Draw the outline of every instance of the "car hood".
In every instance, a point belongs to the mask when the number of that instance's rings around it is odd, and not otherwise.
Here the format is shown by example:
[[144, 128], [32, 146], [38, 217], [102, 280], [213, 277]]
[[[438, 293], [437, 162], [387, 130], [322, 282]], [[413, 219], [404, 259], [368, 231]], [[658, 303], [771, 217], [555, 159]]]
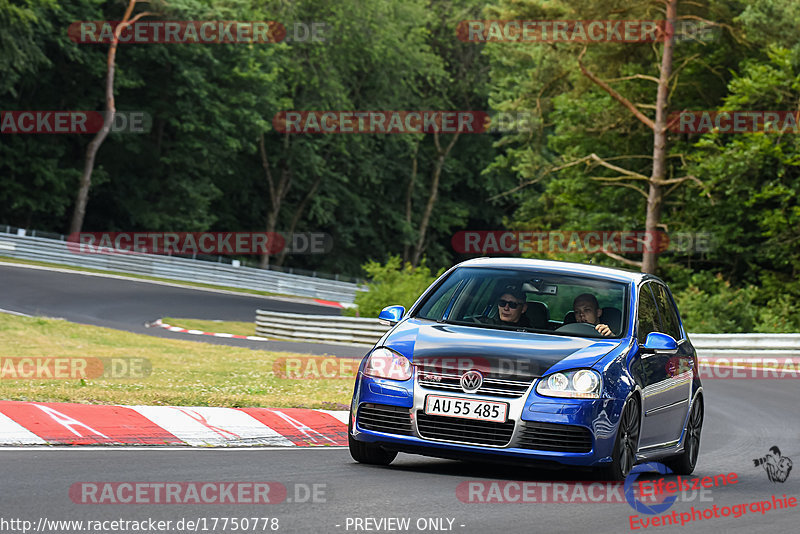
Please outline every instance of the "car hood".
[[609, 340], [501, 330], [469, 326], [443, 324], [410, 319], [399, 325], [386, 340], [385, 345], [409, 357], [413, 364], [427, 368], [446, 368], [464, 370], [472, 368], [502, 375], [533, 376], [542, 376], [556, 365], [558, 369], [590, 367], [599, 359], [621, 345], [621, 340]]

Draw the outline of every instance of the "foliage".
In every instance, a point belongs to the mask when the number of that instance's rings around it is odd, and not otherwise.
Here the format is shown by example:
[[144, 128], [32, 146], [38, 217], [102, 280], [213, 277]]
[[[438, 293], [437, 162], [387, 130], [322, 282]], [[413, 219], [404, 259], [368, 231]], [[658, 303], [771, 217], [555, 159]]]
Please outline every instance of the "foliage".
[[700, 333], [739, 333], [743, 332], [788, 333], [800, 330], [800, 323], [792, 310], [794, 305], [793, 299], [787, 294], [776, 300], [765, 301], [764, 291], [752, 285], [741, 288], [734, 287], [720, 275], [712, 276], [709, 272], [693, 275], [690, 285], [685, 289], [674, 294], [687, 332]]
[[[263, 134], [271, 174], [290, 178], [274, 219], [277, 231], [326, 232], [334, 238], [330, 254], [287, 255], [284, 266], [359, 276], [367, 264], [379, 276], [417, 279], [466, 258], [455, 253], [449, 239], [459, 230], [609, 231], [641, 230], [646, 202], [638, 191], [596, 180], [614, 178], [613, 171], [583, 164], [549, 171], [592, 153], [645, 176], [651, 174], [652, 132], [581, 73], [576, 60], [585, 46], [574, 43], [475, 43], [458, 41], [454, 30], [459, 21], [481, 19], [662, 19], [662, 1], [466, 0], [259, 0], [155, 0], [136, 7], [155, 13], [144, 20], [274, 20], [284, 23], [291, 36], [297, 23], [324, 22], [323, 42], [293, 40], [274, 44], [121, 44], [117, 54], [116, 107], [123, 111], [146, 111], [153, 119], [151, 131], [140, 135], [111, 134], [99, 151], [85, 221], [86, 231], [264, 231], [274, 206], [258, 145]], [[795, 134], [669, 134], [667, 177], [695, 176], [697, 180], [667, 191], [661, 219], [666, 232], [704, 232], [713, 235], [712, 250], [669, 250], [660, 256], [659, 273], [684, 300], [694, 328], [776, 331], [797, 330], [800, 313], [800, 142]], [[795, 1], [679, 0], [677, 14], [713, 20], [717, 26], [712, 40], [676, 43], [670, 110], [796, 110], [800, 95], [800, 19]], [[0, 110], [102, 110], [107, 45], [77, 44], [69, 39], [65, 28], [75, 20], [119, 20], [124, 2], [99, 0], [0, 0]], [[528, 114], [532, 128], [511, 132], [461, 136], [442, 165], [436, 201], [421, 245], [428, 266], [411, 274], [392, 257], [406, 257], [418, 240], [439, 156], [432, 135], [283, 135], [273, 130], [272, 119], [280, 110], [486, 110]], [[62, 233], [67, 227], [89, 135], [3, 135], [0, 139], [0, 223]], [[650, 115], [660, 57], [653, 43], [595, 43], [586, 47], [583, 64]], [[383, 293], [407, 305], [425, 288], [411, 284], [406, 294]], [[593, 263], [620, 266], [619, 260], [596, 253]], [[546, 254], [548, 258], [587, 261], [586, 255]]]
[[719, 275], [715, 277], [706, 274], [694, 276], [688, 288], [674, 295], [686, 330], [693, 333], [727, 333], [752, 332], [757, 320], [757, 311], [753, 303], [756, 291], [752, 286], [740, 289], [734, 288]]
[[[357, 306], [358, 314], [363, 317], [376, 317], [384, 307], [391, 305], [401, 305], [408, 309], [429, 286], [444, 272], [443, 270], [434, 275], [428, 267], [424, 259], [415, 269], [409, 262], [404, 264], [399, 256], [391, 256], [385, 264], [373, 261], [366, 263], [364, 269], [371, 281], [368, 284], [368, 291], [358, 293], [355, 300]], [[356, 310], [351, 310], [349, 314], [354, 315]]]

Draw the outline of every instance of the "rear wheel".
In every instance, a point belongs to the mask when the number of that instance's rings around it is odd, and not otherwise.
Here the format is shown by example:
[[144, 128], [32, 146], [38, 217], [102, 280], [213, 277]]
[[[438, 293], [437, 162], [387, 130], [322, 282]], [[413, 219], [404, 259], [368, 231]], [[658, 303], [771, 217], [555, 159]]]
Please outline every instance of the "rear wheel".
[[361, 442], [355, 439], [352, 435], [351, 424], [348, 424], [348, 443], [351, 456], [356, 462], [374, 465], [388, 465], [394, 460], [398, 453], [395, 451], [388, 451], [377, 445], [365, 442]]
[[669, 467], [675, 474], [688, 475], [694, 471], [696, 464], [699, 451], [700, 441], [704, 412], [702, 397], [698, 397], [693, 404], [689, 417], [686, 429], [686, 434], [684, 444], [684, 451], [679, 455], [665, 459], [663, 463]]
[[604, 477], [611, 480], [624, 480], [631, 471], [636, 462], [636, 456], [638, 449], [640, 426], [640, 411], [638, 398], [634, 396], [625, 403], [621, 416], [617, 436], [612, 455], [612, 462], [601, 471]]

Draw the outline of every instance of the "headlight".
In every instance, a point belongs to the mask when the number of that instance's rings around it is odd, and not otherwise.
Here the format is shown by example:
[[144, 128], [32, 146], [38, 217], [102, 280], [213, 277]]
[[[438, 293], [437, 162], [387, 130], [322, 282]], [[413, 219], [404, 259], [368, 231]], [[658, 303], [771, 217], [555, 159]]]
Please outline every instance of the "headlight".
[[571, 371], [557, 372], [539, 380], [536, 389], [537, 393], [546, 396], [572, 398], [599, 398], [601, 387], [601, 379], [599, 374], [595, 371], [587, 369], [580, 369]]
[[408, 359], [400, 354], [384, 347], [380, 347], [372, 351], [366, 363], [364, 370], [365, 375], [381, 378], [404, 381], [410, 379], [412, 375], [412, 370], [411, 365]]

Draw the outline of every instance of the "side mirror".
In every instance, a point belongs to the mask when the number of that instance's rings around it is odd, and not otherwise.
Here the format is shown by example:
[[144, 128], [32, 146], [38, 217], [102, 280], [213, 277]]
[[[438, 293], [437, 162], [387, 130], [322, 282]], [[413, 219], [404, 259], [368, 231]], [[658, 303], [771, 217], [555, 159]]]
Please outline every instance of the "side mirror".
[[673, 337], [667, 334], [658, 332], [653, 332], [647, 335], [644, 345], [639, 345], [643, 353], [654, 353], [657, 351], [673, 351], [677, 350], [677, 342]]
[[378, 317], [380, 324], [391, 326], [396, 325], [402, 318], [405, 312], [405, 307], [398, 305], [394, 305], [383, 308]]

